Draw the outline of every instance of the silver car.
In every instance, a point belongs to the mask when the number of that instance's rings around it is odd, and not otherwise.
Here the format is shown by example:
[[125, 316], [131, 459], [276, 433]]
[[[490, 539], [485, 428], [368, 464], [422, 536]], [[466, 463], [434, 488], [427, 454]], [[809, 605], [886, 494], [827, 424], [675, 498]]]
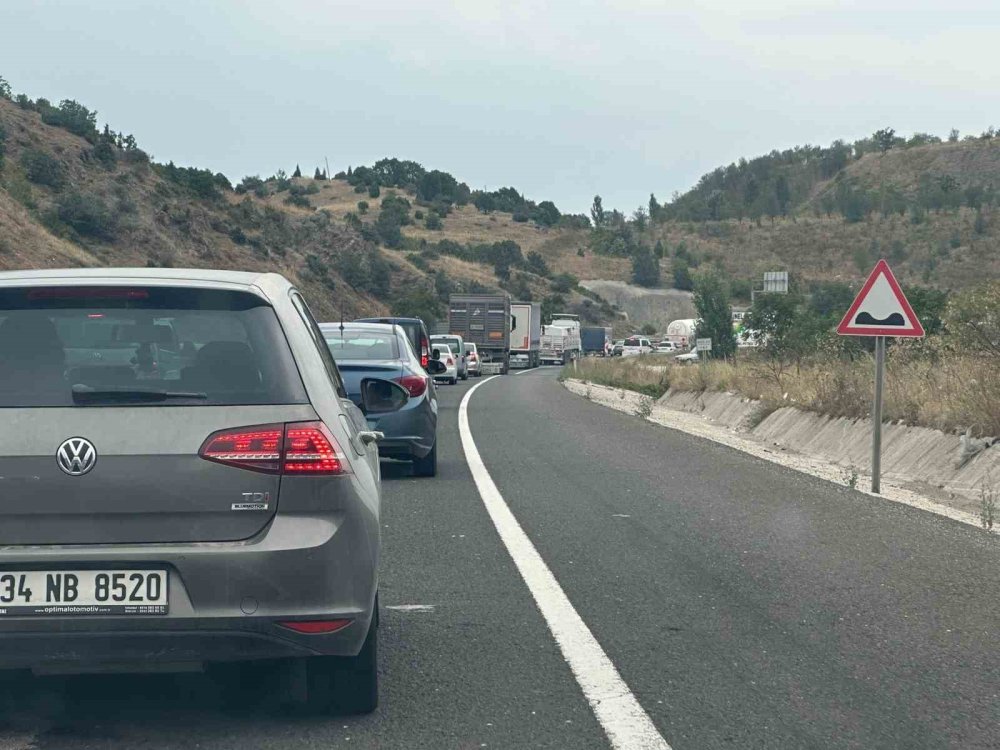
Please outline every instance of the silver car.
[[[275, 274], [149, 269], [0, 272], [0, 668], [24, 668], [43, 674], [99, 671], [182, 670], [226, 662], [277, 658], [298, 697], [311, 708], [370, 713], [377, 705], [377, 611], [380, 547], [380, 481], [375, 433], [368, 430], [363, 413], [349, 399], [336, 366], [303, 297], [287, 280]], [[409, 396], [399, 384], [373, 378], [362, 385], [362, 403], [370, 414], [402, 408]]]

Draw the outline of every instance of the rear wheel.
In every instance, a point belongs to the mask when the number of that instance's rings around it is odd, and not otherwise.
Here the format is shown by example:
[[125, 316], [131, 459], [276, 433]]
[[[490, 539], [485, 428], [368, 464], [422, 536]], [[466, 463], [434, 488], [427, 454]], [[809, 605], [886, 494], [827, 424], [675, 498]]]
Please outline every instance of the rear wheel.
[[321, 713], [332, 712], [350, 714], [369, 714], [378, 707], [377, 643], [378, 639], [377, 616], [374, 612], [363, 647], [356, 657], [332, 657], [328, 656], [312, 657], [306, 660], [306, 696], [304, 707], [309, 713]]
[[437, 448], [436, 441], [430, 452], [422, 458], [413, 458], [413, 469], [415, 476], [424, 477], [431, 477], [436, 476], [437, 470]]
[[450, 385], [456, 385], [457, 383], [457, 378], [450, 378], [448, 381]]

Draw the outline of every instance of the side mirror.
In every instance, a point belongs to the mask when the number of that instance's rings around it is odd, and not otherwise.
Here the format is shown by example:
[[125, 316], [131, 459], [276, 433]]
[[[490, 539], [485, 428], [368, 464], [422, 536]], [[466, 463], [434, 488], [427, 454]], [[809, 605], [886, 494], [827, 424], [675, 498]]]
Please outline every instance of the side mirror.
[[364, 378], [361, 382], [361, 403], [362, 409], [365, 414], [374, 414], [395, 412], [405, 406], [409, 399], [409, 394], [407, 390], [398, 384], [390, 381], [377, 378]]
[[441, 356], [439, 348], [433, 348], [431, 354], [431, 360], [436, 361], [440, 360], [440, 356]]
[[427, 372], [433, 376], [439, 375], [447, 372], [447, 367], [438, 359], [430, 359], [428, 363], [427, 367], [425, 368]]

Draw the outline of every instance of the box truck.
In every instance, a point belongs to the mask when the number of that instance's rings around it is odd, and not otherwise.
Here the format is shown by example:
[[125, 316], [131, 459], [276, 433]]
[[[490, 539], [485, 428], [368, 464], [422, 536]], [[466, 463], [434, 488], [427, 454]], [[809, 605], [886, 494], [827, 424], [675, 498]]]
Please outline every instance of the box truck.
[[540, 363], [541, 317], [541, 307], [540, 303], [522, 302], [511, 302], [510, 364], [511, 368], [530, 368], [537, 367]]
[[484, 374], [493, 373], [506, 374], [509, 366], [510, 342], [510, 323], [511, 305], [509, 296], [505, 294], [494, 295], [452, 294], [449, 299], [448, 333], [461, 336], [465, 342], [476, 344], [481, 364], [481, 370]]
[[600, 356], [606, 356], [609, 352], [612, 339], [612, 328], [608, 327], [583, 327], [581, 330], [581, 338], [582, 352], [585, 354], [592, 354]]

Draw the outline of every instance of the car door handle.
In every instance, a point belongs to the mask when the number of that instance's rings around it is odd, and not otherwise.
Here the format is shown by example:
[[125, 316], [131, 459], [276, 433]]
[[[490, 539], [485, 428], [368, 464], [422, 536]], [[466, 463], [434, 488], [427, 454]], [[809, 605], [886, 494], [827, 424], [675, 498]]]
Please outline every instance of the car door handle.
[[368, 445], [372, 444], [385, 437], [384, 433], [379, 431], [359, 431], [358, 436], [363, 444]]

